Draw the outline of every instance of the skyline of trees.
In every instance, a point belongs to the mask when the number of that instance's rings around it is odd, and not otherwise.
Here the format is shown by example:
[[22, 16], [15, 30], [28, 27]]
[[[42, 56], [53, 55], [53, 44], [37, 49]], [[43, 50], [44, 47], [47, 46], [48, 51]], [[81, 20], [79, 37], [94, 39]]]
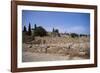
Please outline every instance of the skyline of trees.
[[[24, 24], [23, 31], [23, 32], [27, 32], [27, 35], [31, 36], [33, 31], [34, 31], [34, 36], [47, 36], [47, 32], [48, 33], [46, 29], [41, 26], [38, 26], [37, 28], [37, 24], [34, 24], [34, 28], [32, 28], [30, 22], [27, 28]], [[80, 37], [84, 36], [88, 37], [86, 36], [91, 36], [88, 34], [80, 34], [72, 32], [73, 33], [68, 33], [68, 35], [69, 35], [74, 38], [75, 37], [81, 36]], [[51, 32], [55, 34], [56, 35], [58, 35], [60, 37], [59, 29], [55, 29], [54, 26]], [[66, 33], [62, 33], [64, 34]], [[66, 34], [67, 36], [67, 32]]]

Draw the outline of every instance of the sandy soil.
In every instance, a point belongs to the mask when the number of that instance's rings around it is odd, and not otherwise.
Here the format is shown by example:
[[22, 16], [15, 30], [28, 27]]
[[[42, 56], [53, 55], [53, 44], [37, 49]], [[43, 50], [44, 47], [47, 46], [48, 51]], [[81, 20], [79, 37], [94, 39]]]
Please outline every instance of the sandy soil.
[[23, 43], [22, 50], [22, 61], [25, 62], [45, 61], [49, 61], [64, 60], [74, 60], [85, 59], [89, 59], [90, 55], [90, 44], [89, 37], [74, 38], [68, 37], [36, 37], [35, 40], [31, 41], [32, 42]]
[[[41, 53], [37, 53], [27, 52], [23, 52], [22, 58], [23, 56], [22, 61], [25, 62], [31, 62], [44, 61], [51, 61], [64, 60], [69, 60], [70, 59], [69, 55], [67, 56], [63, 56], [56, 54], [51, 54]], [[74, 61], [76, 58], [77, 60], [82, 59], [84, 58], [78, 57], [73, 57]]]

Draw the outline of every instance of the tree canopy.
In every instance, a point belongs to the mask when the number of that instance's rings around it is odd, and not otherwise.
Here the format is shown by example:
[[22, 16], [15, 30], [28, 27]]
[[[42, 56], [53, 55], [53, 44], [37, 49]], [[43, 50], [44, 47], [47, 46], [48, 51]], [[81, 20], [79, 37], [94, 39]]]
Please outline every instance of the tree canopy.
[[47, 31], [41, 26], [37, 27], [34, 29], [34, 36], [41, 36], [42, 37], [47, 35]]

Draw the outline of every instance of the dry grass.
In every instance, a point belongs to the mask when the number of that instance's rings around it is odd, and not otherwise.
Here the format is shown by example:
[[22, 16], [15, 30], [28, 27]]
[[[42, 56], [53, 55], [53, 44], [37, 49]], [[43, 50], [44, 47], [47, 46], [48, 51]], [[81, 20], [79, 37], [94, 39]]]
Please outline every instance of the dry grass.
[[28, 43], [23, 43], [23, 53], [26, 52], [34, 53], [45, 54], [57, 55], [57, 57], [62, 56], [69, 56], [68, 60], [69, 59], [74, 59], [74, 58], [78, 59], [78, 57], [82, 59], [89, 59], [90, 51], [89, 52], [90, 48], [90, 42], [89, 37], [72, 38], [68, 36], [69, 37], [35, 37], [35, 40], [32, 41]]

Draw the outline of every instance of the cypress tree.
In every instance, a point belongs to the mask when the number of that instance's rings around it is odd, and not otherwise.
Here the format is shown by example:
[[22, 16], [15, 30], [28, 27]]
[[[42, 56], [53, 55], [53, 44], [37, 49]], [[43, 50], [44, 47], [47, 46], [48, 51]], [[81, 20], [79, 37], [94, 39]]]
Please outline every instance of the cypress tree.
[[37, 27], [36, 23], [34, 26], [34, 29], [38, 28]]
[[31, 24], [29, 22], [28, 31], [28, 35], [31, 36]]
[[56, 30], [53, 28], [52, 32], [54, 32]]
[[27, 32], [26, 26], [24, 26], [23, 32]]

